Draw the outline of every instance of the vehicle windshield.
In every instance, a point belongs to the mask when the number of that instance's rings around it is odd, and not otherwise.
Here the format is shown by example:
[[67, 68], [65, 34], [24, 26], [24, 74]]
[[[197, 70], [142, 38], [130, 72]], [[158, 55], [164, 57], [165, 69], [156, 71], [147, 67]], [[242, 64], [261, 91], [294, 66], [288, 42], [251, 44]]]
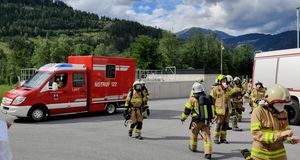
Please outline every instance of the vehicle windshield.
[[22, 85], [23, 87], [32, 88], [38, 88], [50, 77], [52, 73], [50, 72], [36, 72], [33, 76]]

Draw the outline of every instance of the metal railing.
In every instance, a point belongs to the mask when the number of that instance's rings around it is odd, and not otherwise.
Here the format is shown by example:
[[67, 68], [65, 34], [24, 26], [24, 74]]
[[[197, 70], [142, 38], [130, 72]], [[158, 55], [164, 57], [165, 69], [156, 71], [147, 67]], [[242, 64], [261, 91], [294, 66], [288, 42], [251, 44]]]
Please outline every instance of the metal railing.
[[34, 68], [25, 68], [20, 70], [20, 75], [19, 80], [20, 82], [25, 81], [32, 77], [36, 71], [38, 69]]

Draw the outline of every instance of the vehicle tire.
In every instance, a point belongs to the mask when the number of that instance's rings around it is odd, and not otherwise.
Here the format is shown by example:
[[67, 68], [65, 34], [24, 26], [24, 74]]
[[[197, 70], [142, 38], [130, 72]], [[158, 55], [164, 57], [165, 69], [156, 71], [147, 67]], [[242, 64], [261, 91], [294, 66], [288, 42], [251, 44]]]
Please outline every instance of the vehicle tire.
[[116, 104], [114, 103], [111, 103], [107, 104], [106, 108], [106, 112], [110, 115], [115, 113], [117, 109], [116, 106]]
[[33, 121], [35, 122], [39, 122], [45, 120], [46, 116], [46, 110], [41, 107], [37, 107], [30, 109], [30, 110], [28, 114], [28, 118]]
[[286, 112], [287, 110], [288, 115], [289, 123], [293, 125], [299, 124], [300, 120], [300, 113], [299, 102], [297, 100], [293, 99], [292, 98], [292, 103], [290, 105], [286, 105], [285, 108]]

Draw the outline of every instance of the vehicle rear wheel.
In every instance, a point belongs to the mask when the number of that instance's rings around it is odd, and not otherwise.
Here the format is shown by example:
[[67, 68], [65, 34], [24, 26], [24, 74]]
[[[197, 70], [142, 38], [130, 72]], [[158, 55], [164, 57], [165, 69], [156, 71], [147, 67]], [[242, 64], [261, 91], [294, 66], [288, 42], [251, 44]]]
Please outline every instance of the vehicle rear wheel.
[[109, 114], [114, 114], [116, 111], [116, 104], [112, 103], [108, 104], [107, 103], [106, 112]]
[[29, 111], [29, 112], [28, 116], [30, 120], [37, 122], [42, 121], [44, 120], [46, 116], [46, 112], [43, 108], [39, 107], [34, 108]]
[[285, 108], [286, 112], [287, 110], [288, 115], [289, 123], [293, 125], [295, 125], [299, 123], [300, 121], [300, 113], [299, 102], [296, 100], [292, 99], [292, 103], [290, 105], [286, 105]]

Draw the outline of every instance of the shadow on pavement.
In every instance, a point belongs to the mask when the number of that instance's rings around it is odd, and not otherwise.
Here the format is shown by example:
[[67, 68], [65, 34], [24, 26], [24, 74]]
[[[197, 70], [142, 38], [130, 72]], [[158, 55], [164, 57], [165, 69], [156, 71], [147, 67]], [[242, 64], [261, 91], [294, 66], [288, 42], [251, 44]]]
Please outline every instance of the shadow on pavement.
[[187, 136], [166, 136], [164, 137], [156, 137], [158, 138], [152, 137], [144, 137], [145, 140], [188, 140], [191, 138]]
[[[57, 124], [72, 123], [93, 122], [117, 121], [119, 121], [123, 123], [124, 120], [123, 115], [123, 109], [119, 109], [115, 114], [111, 115], [106, 114], [106, 112], [98, 112], [86, 113], [88, 112], [82, 113], [77, 113], [64, 115], [60, 115], [47, 117], [48, 118], [44, 121], [36, 123], [31, 121], [26, 118], [22, 118], [16, 119], [13, 121], [16, 123], [21, 123], [42, 124]], [[174, 119], [179, 120], [179, 117], [182, 112], [178, 111], [170, 110], [150, 110], [151, 114], [150, 115], [147, 119], [151, 120], [152, 119], [170, 119], [168, 120]]]
[[[231, 153], [227, 153], [215, 152], [213, 150], [212, 159], [230, 159], [239, 158], [243, 158], [242, 153], [241, 155], [241, 150], [232, 150], [232, 151]], [[219, 156], [220, 155], [222, 156]]]

